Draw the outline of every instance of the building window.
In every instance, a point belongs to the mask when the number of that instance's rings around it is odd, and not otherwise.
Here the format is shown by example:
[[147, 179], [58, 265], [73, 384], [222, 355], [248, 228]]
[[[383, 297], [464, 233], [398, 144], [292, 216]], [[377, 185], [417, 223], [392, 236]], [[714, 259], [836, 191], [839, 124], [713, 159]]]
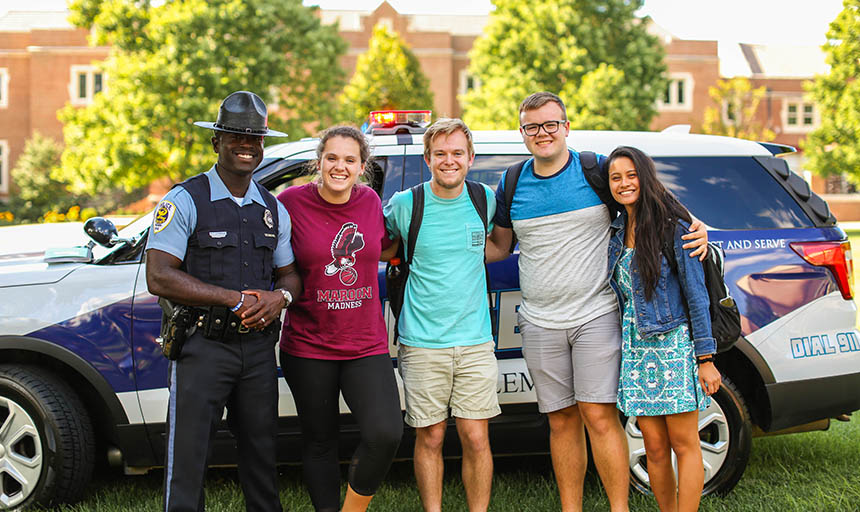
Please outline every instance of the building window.
[[783, 131], [791, 133], [804, 132], [810, 131], [818, 126], [819, 122], [818, 113], [813, 103], [797, 99], [789, 99], [784, 102], [783, 113]]
[[0, 193], [8, 193], [9, 187], [9, 176], [10, 172], [8, 163], [9, 157], [8, 142], [5, 140], [0, 140]]
[[692, 74], [688, 73], [669, 73], [668, 82], [662, 96], [658, 102], [657, 110], [664, 111], [692, 111], [692, 97], [694, 82]]
[[467, 69], [460, 70], [459, 79], [459, 87], [458, 94], [462, 95], [474, 89], [480, 89], [481, 83], [479, 78], [475, 76], [470, 74]]
[[75, 105], [88, 105], [92, 103], [94, 96], [104, 90], [104, 75], [102, 71], [93, 66], [72, 66], [71, 70], [70, 93], [71, 103]]
[[8, 107], [9, 83], [9, 74], [7, 68], [0, 68], [0, 108]]

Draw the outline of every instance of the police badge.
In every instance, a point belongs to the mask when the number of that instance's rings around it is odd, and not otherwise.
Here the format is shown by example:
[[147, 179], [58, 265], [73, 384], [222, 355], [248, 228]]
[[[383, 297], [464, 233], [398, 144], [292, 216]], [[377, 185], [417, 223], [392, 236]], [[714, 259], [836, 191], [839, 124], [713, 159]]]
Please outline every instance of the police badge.
[[272, 214], [270, 210], [266, 209], [263, 216], [263, 220], [266, 225], [270, 229], [274, 227], [274, 224]]

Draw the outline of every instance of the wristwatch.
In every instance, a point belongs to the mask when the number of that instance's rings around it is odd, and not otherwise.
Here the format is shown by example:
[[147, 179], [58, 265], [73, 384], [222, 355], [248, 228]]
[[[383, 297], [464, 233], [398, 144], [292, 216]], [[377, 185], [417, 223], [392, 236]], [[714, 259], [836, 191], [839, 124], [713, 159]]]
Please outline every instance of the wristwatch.
[[280, 288], [275, 291], [279, 291], [283, 296], [285, 301], [285, 303], [283, 307], [284, 309], [288, 307], [292, 302], [293, 298], [290, 292], [284, 288]]

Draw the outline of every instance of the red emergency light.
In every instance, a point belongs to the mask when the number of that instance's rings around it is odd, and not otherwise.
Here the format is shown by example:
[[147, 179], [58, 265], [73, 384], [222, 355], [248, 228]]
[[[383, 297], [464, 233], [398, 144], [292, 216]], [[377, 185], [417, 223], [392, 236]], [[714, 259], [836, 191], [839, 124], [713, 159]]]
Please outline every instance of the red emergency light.
[[369, 114], [367, 132], [374, 134], [417, 133], [422, 133], [431, 122], [432, 111], [428, 110], [383, 110], [379, 111], [374, 111]]

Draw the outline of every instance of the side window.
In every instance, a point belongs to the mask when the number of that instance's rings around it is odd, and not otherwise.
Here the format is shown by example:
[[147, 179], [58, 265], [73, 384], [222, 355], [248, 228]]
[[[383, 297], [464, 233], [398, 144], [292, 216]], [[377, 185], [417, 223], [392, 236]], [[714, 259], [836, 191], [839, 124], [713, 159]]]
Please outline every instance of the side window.
[[510, 166], [525, 159], [529, 158], [529, 155], [518, 155], [512, 154], [496, 155], [486, 154], [484, 155], [476, 155], [475, 161], [468, 175], [469, 179], [483, 183], [495, 190], [504, 171]]
[[759, 164], [751, 157], [660, 157], [655, 159], [660, 180], [690, 211], [693, 215], [712, 227], [723, 229], [763, 229], [813, 227], [811, 220], [785, 189]]
[[[467, 176], [471, 180], [483, 183], [495, 190], [504, 171], [510, 166], [517, 162], [527, 159], [530, 155], [520, 154], [478, 154]], [[405, 176], [403, 190], [419, 183], [430, 180], [431, 173], [423, 158], [418, 155], [406, 156]]]

